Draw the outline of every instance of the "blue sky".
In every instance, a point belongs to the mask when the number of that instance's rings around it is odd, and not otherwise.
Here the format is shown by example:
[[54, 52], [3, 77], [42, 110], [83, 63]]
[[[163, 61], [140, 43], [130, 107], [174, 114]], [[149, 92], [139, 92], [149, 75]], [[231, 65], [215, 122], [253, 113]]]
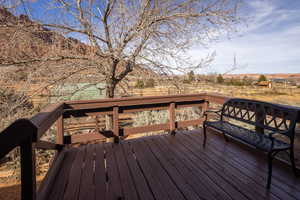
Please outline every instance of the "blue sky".
[[[201, 47], [195, 47], [189, 52], [195, 61], [211, 52], [216, 52], [216, 57], [210, 67], [202, 70], [204, 72], [209, 72], [224, 73], [229, 71], [232, 73], [300, 73], [300, 0], [245, 0], [240, 14], [248, 19], [246, 22], [238, 28], [239, 32], [235, 34], [231, 34], [231, 39], [223, 39], [210, 45], [205, 49]], [[237, 66], [237, 70], [230, 71], [233, 65], [234, 55], [236, 56]]]
[[[198, 61], [209, 54], [215, 52], [216, 56], [210, 67], [202, 70], [199, 72], [211, 73], [209, 72], [223, 73], [227, 72], [234, 73], [300, 73], [300, 0], [243, 0], [243, 4], [239, 13], [243, 17], [248, 19], [238, 27], [238, 32], [230, 35], [230, 39], [226, 36], [221, 36], [217, 42], [210, 43], [206, 48], [200, 45], [196, 45], [188, 52], [194, 61]], [[31, 0], [30, 6], [32, 17], [44, 20], [51, 21], [50, 16], [54, 16], [57, 19], [58, 12], [45, 9], [49, 6], [49, 0]], [[234, 57], [236, 57], [237, 65], [237, 70], [231, 71], [233, 64]], [[69, 21], [68, 17], [61, 16], [59, 19]], [[22, 8], [19, 12], [25, 12]], [[55, 12], [55, 15], [51, 15], [51, 12]], [[47, 12], [38, 12], [42, 10]]]

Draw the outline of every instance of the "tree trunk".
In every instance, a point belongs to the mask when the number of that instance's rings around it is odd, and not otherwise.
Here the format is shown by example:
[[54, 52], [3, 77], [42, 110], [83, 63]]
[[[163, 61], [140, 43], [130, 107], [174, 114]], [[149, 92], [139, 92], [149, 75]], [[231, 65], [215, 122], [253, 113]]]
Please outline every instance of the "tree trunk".
[[[112, 80], [108, 80], [107, 82], [106, 80], [106, 98], [114, 98], [115, 89], [116, 85], [114, 84]], [[105, 129], [108, 130], [112, 130], [113, 124], [113, 115], [106, 115], [105, 118], [106, 119], [105, 122]]]

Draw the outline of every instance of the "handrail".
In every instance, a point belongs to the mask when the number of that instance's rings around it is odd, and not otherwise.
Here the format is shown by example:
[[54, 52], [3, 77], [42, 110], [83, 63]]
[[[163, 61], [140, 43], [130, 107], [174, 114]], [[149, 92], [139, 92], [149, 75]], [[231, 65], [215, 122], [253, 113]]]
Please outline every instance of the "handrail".
[[40, 139], [43, 134], [52, 126], [54, 122], [56, 122], [59, 117], [63, 114], [64, 108], [64, 103], [59, 103], [55, 104], [50, 104], [47, 106], [40, 112], [32, 117], [30, 120], [37, 128], [37, 136], [36, 141]]
[[0, 154], [0, 160], [12, 150], [28, 140], [29, 138], [33, 139], [36, 137], [37, 129], [35, 125], [31, 123], [31, 121], [27, 119], [18, 119], [10, 125], [0, 133], [0, 145], [1, 149]]

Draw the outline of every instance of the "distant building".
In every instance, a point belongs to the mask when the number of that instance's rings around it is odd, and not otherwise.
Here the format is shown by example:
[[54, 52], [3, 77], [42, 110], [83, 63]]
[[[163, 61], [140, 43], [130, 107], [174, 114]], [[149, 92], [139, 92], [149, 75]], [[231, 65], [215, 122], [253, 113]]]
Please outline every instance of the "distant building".
[[257, 82], [256, 85], [258, 86], [272, 88], [273, 84], [272, 85], [272, 81], [259, 81], [261, 82]]
[[294, 80], [290, 80], [282, 78], [273, 78], [275, 79], [270, 79], [275, 83], [284, 85], [284, 87], [287, 87], [287, 85], [296, 85], [296, 82]]

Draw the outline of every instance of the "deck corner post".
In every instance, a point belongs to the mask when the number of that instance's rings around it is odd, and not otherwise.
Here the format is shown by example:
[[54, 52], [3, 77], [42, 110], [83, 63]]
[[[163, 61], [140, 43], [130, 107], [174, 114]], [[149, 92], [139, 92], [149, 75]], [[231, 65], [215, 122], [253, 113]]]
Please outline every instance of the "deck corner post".
[[36, 167], [35, 148], [34, 144], [32, 142], [32, 137], [30, 137], [20, 145], [21, 167], [21, 199], [24, 200], [36, 200]]
[[59, 144], [64, 144], [64, 119], [62, 114], [57, 120], [56, 124], [57, 128], [56, 143]]

